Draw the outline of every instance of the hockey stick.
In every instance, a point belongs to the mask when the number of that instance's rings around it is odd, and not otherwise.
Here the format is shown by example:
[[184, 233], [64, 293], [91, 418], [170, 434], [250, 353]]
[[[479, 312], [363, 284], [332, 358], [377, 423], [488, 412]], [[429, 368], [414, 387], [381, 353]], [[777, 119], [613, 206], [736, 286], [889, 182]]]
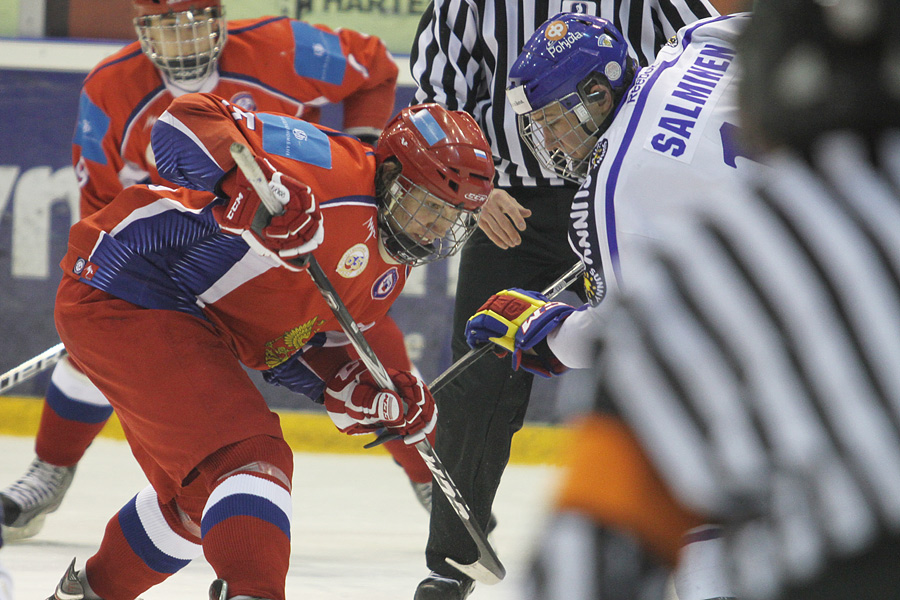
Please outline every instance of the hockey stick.
[[0, 375], [0, 394], [4, 393], [8, 390], [24, 382], [54, 365], [67, 356], [67, 352], [61, 342], [38, 355], [30, 359]]
[[[472, 349], [454, 363], [446, 370], [432, 381], [428, 387], [434, 395], [482, 357], [490, 353], [496, 347], [491, 342], [477, 348]], [[547, 288], [540, 292], [549, 299], [553, 299], [576, 281], [578, 276], [583, 272], [583, 264], [579, 261], [564, 273]], [[368, 449], [398, 438], [398, 435], [384, 433], [363, 447]]]
[[[471, 578], [486, 584], [496, 584], [505, 577], [506, 571], [449, 474], [427, 439], [414, 444], [430, 471], [475, 543], [478, 550], [478, 558], [471, 564], [461, 564], [449, 558], [445, 559], [449, 564]], [[386, 370], [370, 346], [326, 275], [313, 255], [308, 255], [307, 271], [365, 365], [382, 388], [397, 391]], [[230, 151], [238, 167], [249, 181], [271, 215], [282, 213], [282, 208], [273, 197], [264, 174], [248, 149], [240, 143], [232, 143]]]

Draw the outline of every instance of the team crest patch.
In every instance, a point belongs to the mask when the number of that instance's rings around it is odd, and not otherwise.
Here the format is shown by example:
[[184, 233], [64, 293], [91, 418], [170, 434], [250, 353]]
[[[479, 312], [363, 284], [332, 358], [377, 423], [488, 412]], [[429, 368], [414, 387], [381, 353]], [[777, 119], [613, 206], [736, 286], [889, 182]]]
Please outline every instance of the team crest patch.
[[563, 39], [568, 32], [568, 29], [566, 23], [562, 21], [554, 21], [549, 23], [544, 33], [547, 40], [554, 42]]
[[97, 271], [97, 266], [80, 257], [76, 261], [76, 262], [73, 268], [73, 273], [81, 278], [88, 280], [92, 280]]
[[396, 267], [391, 267], [388, 271], [381, 275], [373, 284], [371, 295], [373, 299], [380, 300], [384, 299], [389, 296], [396, 286], [399, 280], [399, 274]]
[[305, 345], [320, 329], [325, 321], [316, 316], [305, 323], [288, 331], [280, 337], [265, 344], [265, 361], [268, 367], [272, 368], [286, 361]]
[[608, 147], [608, 138], [603, 138], [593, 149], [589, 165], [589, 169], [593, 171], [595, 169], [600, 166], [605, 158]]
[[364, 244], [360, 243], [353, 246], [344, 253], [339, 262], [336, 269], [339, 275], [345, 278], [353, 278], [361, 274], [367, 265], [369, 256], [369, 252], [368, 247]]
[[250, 110], [254, 111], [257, 110], [257, 105], [252, 95], [248, 92], [238, 92], [232, 96], [229, 102], [245, 110]]
[[604, 72], [607, 78], [611, 81], [618, 81], [622, 75], [622, 69], [620, 65], [614, 62], [610, 62], [605, 65]]

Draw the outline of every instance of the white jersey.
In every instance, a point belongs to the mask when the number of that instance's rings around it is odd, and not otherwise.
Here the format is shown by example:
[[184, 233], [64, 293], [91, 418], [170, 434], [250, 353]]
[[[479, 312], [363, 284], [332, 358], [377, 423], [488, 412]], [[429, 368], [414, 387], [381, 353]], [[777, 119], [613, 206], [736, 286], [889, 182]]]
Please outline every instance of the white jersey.
[[572, 206], [569, 234], [570, 244], [585, 266], [585, 289], [591, 306], [573, 314], [547, 338], [552, 351], [569, 368], [587, 368], [591, 363], [593, 342], [603, 317], [600, 302], [607, 293], [617, 293], [627, 279], [630, 247], [644, 238], [654, 236], [653, 228], [642, 215], [679, 204], [702, 192], [734, 180], [740, 170], [754, 164], [741, 154], [735, 140], [738, 132], [736, 87], [739, 78], [735, 57], [735, 40], [749, 20], [749, 13], [704, 19], [681, 29], [650, 66], [641, 69], [618, 107], [613, 121], [594, 149], [587, 178], [575, 196]]

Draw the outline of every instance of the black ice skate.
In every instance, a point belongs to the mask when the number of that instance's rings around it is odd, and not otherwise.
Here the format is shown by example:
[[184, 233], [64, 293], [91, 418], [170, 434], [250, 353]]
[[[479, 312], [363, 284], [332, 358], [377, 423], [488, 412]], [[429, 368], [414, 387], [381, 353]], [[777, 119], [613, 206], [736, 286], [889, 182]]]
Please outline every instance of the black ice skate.
[[463, 581], [440, 575], [433, 572], [418, 585], [418, 586], [413, 600], [463, 600], [469, 596], [472, 592], [474, 587], [474, 581], [470, 579]]
[[[228, 600], [228, 586], [226, 580], [221, 579], [214, 580], [209, 589], [209, 600]], [[261, 598], [253, 597], [242, 595], [232, 596], [230, 600], [266, 600]]]

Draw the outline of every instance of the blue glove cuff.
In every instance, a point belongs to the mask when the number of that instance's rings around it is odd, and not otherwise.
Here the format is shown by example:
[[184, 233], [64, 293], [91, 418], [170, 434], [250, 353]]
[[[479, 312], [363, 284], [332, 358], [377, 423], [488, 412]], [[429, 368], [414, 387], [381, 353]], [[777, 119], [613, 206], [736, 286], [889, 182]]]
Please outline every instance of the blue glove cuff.
[[566, 304], [557, 302], [549, 302], [536, 311], [523, 323], [521, 328], [516, 333], [516, 349], [529, 350], [545, 338], [551, 331], [559, 326], [576, 308]]

